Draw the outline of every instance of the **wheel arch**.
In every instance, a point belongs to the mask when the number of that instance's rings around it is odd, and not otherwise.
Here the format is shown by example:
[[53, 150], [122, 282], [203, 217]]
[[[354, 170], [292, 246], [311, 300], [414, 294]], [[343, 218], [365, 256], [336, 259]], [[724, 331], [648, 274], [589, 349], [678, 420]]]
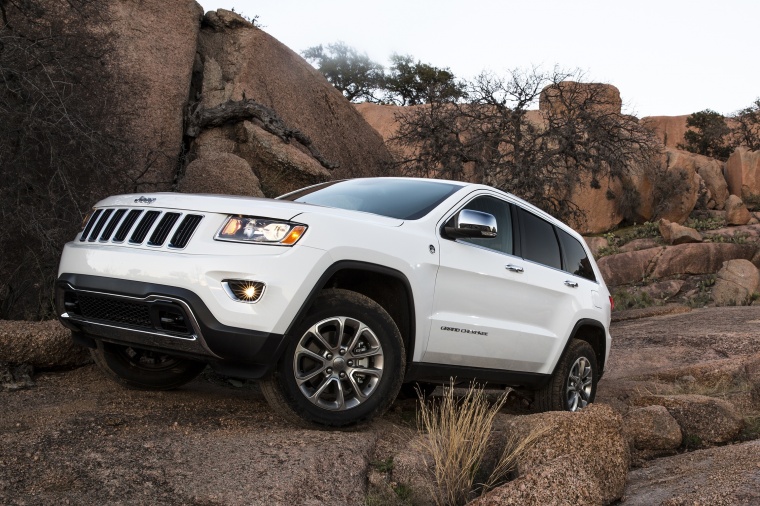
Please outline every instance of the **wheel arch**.
[[580, 319], [575, 325], [571, 333], [557, 362], [558, 364], [567, 351], [572, 339], [576, 339], [588, 342], [594, 351], [601, 378], [605, 369], [606, 345], [606, 330], [603, 324], [597, 320], [589, 319]]
[[389, 314], [398, 328], [405, 346], [407, 368], [411, 363], [416, 338], [415, 309], [412, 289], [408, 278], [400, 271], [381, 265], [359, 261], [343, 260], [333, 264], [321, 275], [285, 332], [285, 336], [289, 335], [292, 329], [304, 316], [322, 290], [329, 288], [341, 288], [360, 293], [370, 298], [382, 306]]

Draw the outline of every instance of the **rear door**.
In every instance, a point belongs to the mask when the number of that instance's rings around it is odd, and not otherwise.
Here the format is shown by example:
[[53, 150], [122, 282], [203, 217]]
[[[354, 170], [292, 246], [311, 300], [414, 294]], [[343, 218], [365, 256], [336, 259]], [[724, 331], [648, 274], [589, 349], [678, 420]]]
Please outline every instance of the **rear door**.
[[480, 195], [469, 201], [464, 207], [493, 214], [497, 217], [497, 237], [493, 239], [440, 239], [440, 267], [436, 282], [430, 339], [422, 361], [471, 367], [540, 373], [551, 373], [550, 359], [563, 344], [577, 305], [576, 299], [580, 285], [562, 269], [562, 248], [553, 225], [540, 217], [495, 196]]

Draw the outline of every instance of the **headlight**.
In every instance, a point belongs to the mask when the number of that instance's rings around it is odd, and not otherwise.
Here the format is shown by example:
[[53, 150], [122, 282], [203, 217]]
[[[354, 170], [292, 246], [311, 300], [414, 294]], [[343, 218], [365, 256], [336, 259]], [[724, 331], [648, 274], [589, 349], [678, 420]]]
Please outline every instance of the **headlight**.
[[239, 216], [230, 216], [217, 234], [215, 238], [219, 240], [282, 245], [294, 245], [306, 231], [307, 226], [284, 221], [280, 221], [263, 218]]

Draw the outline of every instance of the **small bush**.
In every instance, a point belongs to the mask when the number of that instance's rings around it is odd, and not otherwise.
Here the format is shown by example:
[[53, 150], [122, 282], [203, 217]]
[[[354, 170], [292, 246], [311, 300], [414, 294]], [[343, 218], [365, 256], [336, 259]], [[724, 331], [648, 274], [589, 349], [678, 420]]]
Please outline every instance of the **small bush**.
[[699, 449], [704, 447], [704, 443], [702, 439], [698, 435], [690, 434], [684, 434], [682, 442], [682, 447], [687, 450], [692, 450]]
[[432, 458], [435, 479], [430, 489], [434, 502], [440, 506], [453, 506], [465, 504], [478, 495], [487, 491], [503, 482], [516, 464], [518, 458], [544, 431], [535, 431], [522, 440], [515, 437], [509, 438], [499, 459], [483, 484], [475, 484], [475, 477], [483, 473], [482, 465], [491, 439], [491, 432], [494, 418], [507, 399], [507, 394], [502, 394], [495, 403], [490, 403], [483, 389], [472, 384], [462, 398], [455, 398], [453, 383], [445, 388], [443, 396], [438, 402], [421, 403], [418, 415], [419, 426], [427, 432], [424, 448]]
[[370, 464], [379, 472], [387, 473], [393, 470], [394, 466], [394, 461], [393, 457], [386, 458], [388, 459], [378, 461], [374, 461]]
[[618, 290], [613, 295], [615, 311], [627, 309], [636, 309], [650, 307], [658, 303], [646, 292], [639, 292], [631, 293], [625, 290]]
[[686, 222], [685, 226], [692, 228], [699, 231], [705, 231], [718, 229], [726, 227], [726, 222], [724, 218], [716, 217], [708, 217], [704, 218], [691, 218]]

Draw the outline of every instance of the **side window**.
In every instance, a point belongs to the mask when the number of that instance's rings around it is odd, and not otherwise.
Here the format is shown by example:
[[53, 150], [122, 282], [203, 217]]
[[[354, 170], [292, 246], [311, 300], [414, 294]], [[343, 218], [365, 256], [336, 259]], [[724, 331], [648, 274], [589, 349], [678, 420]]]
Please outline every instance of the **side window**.
[[562, 245], [565, 261], [565, 270], [571, 273], [596, 282], [596, 279], [590, 262], [585, 250], [579, 241], [563, 230], [557, 229], [557, 234]]
[[457, 241], [471, 243], [486, 248], [509, 254], [513, 254], [513, 242], [510, 207], [509, 204], [496, 198], [487, 196], [482, 196], [474, 199], [463, 208], [487, 213], [492, 215], [496, 218], [497, 224], [497, 236], [493, 238], [461, 238]]
[[520, 220], [522, 232], [522, 238], [521, 249], [523, 258], [528, 260], [559, 269], [562, 269], [560, 248], [556, 238], [553, 225], [529, 212], [520, 208]]

